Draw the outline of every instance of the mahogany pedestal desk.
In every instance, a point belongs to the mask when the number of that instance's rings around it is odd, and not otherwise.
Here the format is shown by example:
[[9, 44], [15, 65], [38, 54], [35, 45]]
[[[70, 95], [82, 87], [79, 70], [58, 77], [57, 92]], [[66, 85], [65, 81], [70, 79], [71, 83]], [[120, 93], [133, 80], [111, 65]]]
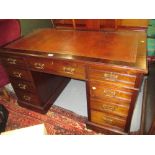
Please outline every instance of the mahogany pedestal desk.
[[146, 36], [144, 31], [125, 31], [105, 32], [83, 31], [48, 29], [41, 29], [8, 45], [0, 50], [0, 55], [4, 66], [9, 76], [14, 89], [18, 98], [19, 105], [26, 107], [37, 112], [46, 113], [67, 84], [71, 78], [73, 78], [86, 81], [87, 105], [88, 116], [87, 127], [108, 134], [128, 134], [129, 132], [132, 116], [135, 105], [135, 103], [143, 77], [143, 75], [147, 73], [146, 52]]

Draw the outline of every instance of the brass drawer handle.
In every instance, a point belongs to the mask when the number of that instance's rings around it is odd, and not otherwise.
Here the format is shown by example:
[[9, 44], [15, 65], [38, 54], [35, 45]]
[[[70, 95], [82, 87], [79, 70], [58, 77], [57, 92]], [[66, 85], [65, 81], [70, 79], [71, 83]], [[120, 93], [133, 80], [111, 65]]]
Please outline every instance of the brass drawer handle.
[[116, 80], [118, 79], [118, 75], [114, 73], [110, 72], [111, 73], [104, 73], [103, 78], [107, 80], [117, 81]]
[[114, 106], [106, 105], [102, 105], [102, 109], [105, 110], [115, 111], [118, 107], [119, 106]]
[[34, 67], [37, 69], [39, 69], [43, 70], [45, 66], [45, 64], [41, 63], [34, 63]]
[[116, 91], [115, 91], [111, 89], [104, 89], [103, 92], [104, 95], [110, 97], [116, 97]]
[[13, 72], [13, 75], [18, 78], [21, 78], [22, 74], [23, 73], [17, 72]]
[[102, 118], [105, 123], [107, 123], [112, 124], [113, 122], [113, 120], [109, 118], [105, 117]]
[[31, 100], [31, 97], [26, 95], [23, 96], [24, 100], [29, 101]]
[[26, 90], [27, 85], [20, 83], [19, 82], [18, 87], [21, 89]]
[[12, 58], [8, 58], [7, 61], [9, 64], [16, 64], [16, 62], [17, 60]]
[[74, 74], [75, 70], [75, 68], [69, 67], [63, 67], [63, 71], [66, 73], [70, 74]]

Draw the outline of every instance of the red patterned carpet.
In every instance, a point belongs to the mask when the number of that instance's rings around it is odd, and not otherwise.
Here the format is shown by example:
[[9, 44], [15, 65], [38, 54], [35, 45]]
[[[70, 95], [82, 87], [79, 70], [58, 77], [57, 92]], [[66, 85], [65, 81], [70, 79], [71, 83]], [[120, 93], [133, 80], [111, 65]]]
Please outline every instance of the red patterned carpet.
[[82, 116], [80, 116], [72, 112], [65, 109], [61, 108], [57, 106], [52, 106], [51, 108], [46, 115], [37, 113], [29, 110], [25, 108], [19, 107], [15, 99], [11, 99], [13, 100], [10, 102], [6, 101], [4, 98], [0, 97], [0, 103], [4, 105], [9, 111], [9, 117], [7, 122], [6, 131], [17, 129], [30, 126], [35, 125], [42, 123], [44, 123], [48, 134], [51, 135], [88, 135], [97, 134], [97, 133], [93, 131], [86, 128], [85, 124], [86, 118]]

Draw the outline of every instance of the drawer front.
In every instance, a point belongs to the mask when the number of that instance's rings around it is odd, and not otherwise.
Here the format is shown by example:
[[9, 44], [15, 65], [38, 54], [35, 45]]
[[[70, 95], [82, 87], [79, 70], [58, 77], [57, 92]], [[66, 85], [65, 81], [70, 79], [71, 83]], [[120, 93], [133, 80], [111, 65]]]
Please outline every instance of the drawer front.
[[118, 85], [109, 84], [105, 82], [99, 82], [93, 81], [89, 81], [90, 89], [90, 93], [91, 97], [103, 99], [104, 98], [109, 98], [114, 99], [119, 101], [120, 100], [125, 100], [129, 102], [131, 101], [132, 93], [133, 95], [133, 90], [124, 88], [122, 87], [116, 86]]
[[100, 100], [94, 99], [90, 99], [90, 108], [95, 110], [104, 112], [104, 113], [120, 116], [126, 118], [127, 118], [129, 109], [129, 105], [127, 106], [122, 105], [121, 106], [121, 101], [120, 104], [114, 103], [113, 103], [110, 101]]
[[65, 62], [61, 62], [56, 65], [56, 69], [55, 71], [59, 74], [63, 76], [74, 78], [81, 79], [85, 79], [85, 69], [84, 65], [72, 62], [68, 62], [64, 61]]
[[33, 105], [41, 106], [41, 103], [38, 98], [37, 95], [30, 93], [22, 91], [19, 91], [15, 89], [16, 94], [18, 98], [18, 99], [22, 101], [30, 104]]
[[54, 69], [54, 65], [53, 67], [54, 61], [50, 59], [39, 58], [35, 58], [29, 57], [28, 60], [29, 63], [28, 64], [31, 69], [33, 69], [41, 71], [49, 71]]
[[134, 75], [125, 74], [121, 74], [117, 72], [113, 72], [100, 70], [88, 69], [88, 76], [90, 80], [95, 80], [108, 81], [118, 83], [123, 86], [133, 87], [135, 86], [136, 76]]
[[126, 120], [118, 118], [119, 117], [113, 117], [104, 113], [98, 111], [92, 110], [91, 111], [91, 121], [97, 124], [102, 125], [103, 125], [116, 128], [121, 128], [119, 129], [124, 130], [126, 124]]
[[28, 71], [20, 69], [14, 68], [6, 68], [9, 75], [10, 76], [15, 78], [22, 79], [30, 81], [32, 80], [31, 73]]
[[12, 66], [21, 66], [19, 67], [23, 66], [24, 67], [25, 66], [26, 68], [26, 64], [24, 59], [20, 57], [14, 56], [2, 56], [2, 58], [1, 58], [3, 63], [5, 64], [3, 65], [9, 66], [7, 65]]
[[28, 59], [30, 68], [34, 70], [45, 71], [53, 73], [64, 76], [68, 77], [81, 79], [85, 79], [85, 68], [83, 64], [75, 63], [76, 62], [67, 61], [61, 60], [63, 61], [50, 59], [40, 58], [33, 58], [31, 57]]
[[34, 89], [33, 83], [27, 81], [21, 80], [17, 80], [13, 78], [10, 78], [11, 83], [13, 86], [13, 88], [17, 89], [31, 92], [35, 92], [35, 87]]

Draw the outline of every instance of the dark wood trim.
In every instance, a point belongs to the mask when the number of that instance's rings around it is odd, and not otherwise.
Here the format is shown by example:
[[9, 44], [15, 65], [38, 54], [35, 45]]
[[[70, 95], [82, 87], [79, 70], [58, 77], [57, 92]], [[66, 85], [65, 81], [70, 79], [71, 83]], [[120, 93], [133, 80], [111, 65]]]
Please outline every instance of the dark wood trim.
[[124, 26], [118, 25], [117, 28], [118, 29], [131, 30], [139, 30], [146, 31], [147, 29], [147, 27], [137, 26]]
[[[4, 48], [0, 49], [0, 54], [2, 49], [3, 53], [10, 54], [14, 54], [18, 55], [16, 54], [23, 56], [31, 56], [43, 58], [54, 59], [60, 59], [72, 61], [81, 62], [89, 64], [95, 63], [97, 65], [104, 65], [104, 64], [112, 66], [115, 65], [117, 65], [117, 68], [122, 68], [123, 70], [124, 66], [128, 66], [125, 68], [128, 70], [133, 70], [134, 68], [135, 73], [138, 72], [142, 73], [146, 73], [148, 72], [142, 69], [138, 69], [140, 68], [135, 67], [135, 63], [122, 62], [118, 61], [113, 61], [105, 59], [94, 58], [79, 56], [64, 54], [60, 54], [52, 52], [44, 53], [46, 52], [36, 51], [27, 50], [11, 49], [7, 48]], [[51, 57], [47, 55], [49, 54], [53, 54], [55, 55]], [[69, 59], [67, 58], [70, 57]]]
[[46, 106], [44, 106], [44, 112], [46, 113], [49, 109], [51, 106], [52, 105], [53, 105], [55, 101], [64, 89], [66, 87], [70, 80], [71, 79], [67, 78], [62, 82], [61, 83], [57, 89], [56, 89], [54, 94], [52, 94], [47, 102]]
[[[127, 121], [125, 128], [126, 133], [127, 132], [131, 132], [129, 130], [131, 125], [131, 121], [134, 109], [135, 105], [139, 92], [138, 90], [134, 92], [132, 96], [129, 110], [128, 114]], [[138, 77], [137, 75], [137, 78], [135, 84], [136, 82], [136, 87], [138, 84], [138, 87], [140, 87], [139, 83], [140, 84], [142, 80], [141, 77], [140, 73]]]
[[154, 121], [153, 121], [150, 128], [148, 132], [148, 135], [154, 135]]
[[86, 88], [87, 102], [87, 108], [88, 120], [92, 119], [91, 118], [90, 107], [90, 88], [88, 78], [88, 72], [87, 74], [88, 70], [87, 69], [89, 68], [86, 68]]
[[30, 110], [34, 110], [32, 111], [38, 112], [44, 114], [47, 112], [41, 107], [27, 103], [18, 99], [17, 102], [18, 104], [24, 108], [28, 108]]
[[137, 74], [137, 77], [135, 82], [135, 86], [133, 87], [140, 88], [140, 85], [141, 87], [143, 80], [143, 76], [144, 78], [143, 74]]
[[103, 126], [97, 124], [89, 121], [87, 121], [86, 124], [87, 128], [94, 130], [100, 133], [114, 135], [125, 135], [128, 133], [121, 131], [117, 130]]
[[20, 100], [17, 100], [18, 104], [23, 107], [31, 109], [34, 111], [44, 114], [46, 114], [49, 109], [51, 106], [55, 101], [60, 94], [66, 86], [70, 80], [67, 80], [61, 84], [59, 88], [55, 91], [55, 93], [51, 95], [51, 96], [43, 107], [41, 107], [31, 104], [25, 102]]

